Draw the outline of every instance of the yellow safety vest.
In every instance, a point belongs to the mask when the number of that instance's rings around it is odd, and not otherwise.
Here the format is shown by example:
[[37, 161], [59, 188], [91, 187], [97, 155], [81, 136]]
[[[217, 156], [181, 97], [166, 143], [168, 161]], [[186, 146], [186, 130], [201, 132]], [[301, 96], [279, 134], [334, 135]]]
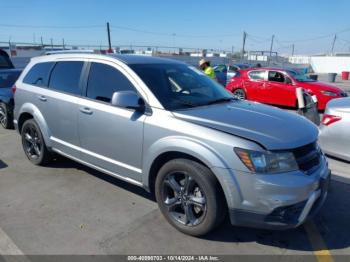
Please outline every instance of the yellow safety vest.
[[216, 76], [213, 68], [209, 66], [210, 67], [207, 67], [204, 71], [205, 74], [211, 78], [211, 79], [216, 80]]

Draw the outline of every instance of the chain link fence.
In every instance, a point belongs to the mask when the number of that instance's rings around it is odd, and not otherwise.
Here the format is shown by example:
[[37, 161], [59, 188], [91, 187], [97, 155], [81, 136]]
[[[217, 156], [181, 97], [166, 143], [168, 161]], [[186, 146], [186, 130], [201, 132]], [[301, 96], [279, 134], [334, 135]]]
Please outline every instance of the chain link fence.
[[[119, 45], [112, 48], [113, 52], [121, 54], [134, 54], [152, 56], [156, 56], [179, 60], [195, 66], [197, 66], [200, 59], [204, 57], [214, 65], [221, 64], [244, 64], [279, 67], [287, 68], [288, 67], [305, 67], [306, 65], [289, 64], [288, 59], [289, 58], [281, 57], [274, 51], [272, 55], [265, 51], [247, 51], [243, 57], [241, 53], [232, 53], [232, 51], [218, 49], [162, 46], [130, 45]], [[104, 54], [108, 52], [109, 48], [107, 45], [87, 45], [89, 44], [74, 45], [65, 44], [63, 40], [61, 44], [45, 43], [11, 42], [0, 42], [0, 49], [8, 52], [16, 67], [23, 68], [29, 61], [33, 57], [43, 55], [47, 52], [53, 51], [76, 50], [87, 50]]]

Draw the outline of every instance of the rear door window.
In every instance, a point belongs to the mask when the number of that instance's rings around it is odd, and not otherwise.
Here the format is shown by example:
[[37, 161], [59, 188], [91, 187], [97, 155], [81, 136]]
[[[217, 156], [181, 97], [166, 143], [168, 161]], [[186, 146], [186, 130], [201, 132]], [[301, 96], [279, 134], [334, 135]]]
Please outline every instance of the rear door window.
[[39, 63], [34, 65], [29, 71], [26, 75], [23, 80], [24, 83], [41, 87], [46, 87], [48, 84], [49, 74], [54, 64], [53, 62], [46, 62], [44, 63]]
[[83, 66], [85, 62], [79, 61], [65, 61], [63, 62], [59, 62], [55, 65], [50, 78], [49, 88], [63, 92], [75, 95], [81, 95], [80, 84], [80, 79]]
[[92, 63], [90, 69], [89, 77], [88, 81], [87, 90], [87, 97], [92, 99], [110, 103], [113, 93], [119, 91], [136, 91], [132, 83], [128, 79], [125, 75], [115, 68], [109, 65], [100, 63]]
[[265, 80], [266, 71], [262, 70], [257, 70], [259, 71], [252, 71], [248, 73], [250, 79], [255, 80]]

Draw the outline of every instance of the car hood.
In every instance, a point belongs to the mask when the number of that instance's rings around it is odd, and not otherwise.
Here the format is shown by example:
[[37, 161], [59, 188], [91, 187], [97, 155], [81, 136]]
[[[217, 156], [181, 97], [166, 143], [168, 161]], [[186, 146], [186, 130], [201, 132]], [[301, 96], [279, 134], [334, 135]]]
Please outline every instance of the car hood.
[[297, 148], [316, 141], [318, 136], [318, 128], [308, 120], [295, 114], [284, 111], [280, 109], [253, 102], [239, 101], [231, 101], [233, 102], [178, 111], [174, 112], [175, 117], [186, 121], [248, 139], [256, 142], [269, 150], [280, 150]]
[[319, 91], [322, 90], [329, 91], [337, 93], [342, 93], [343, 91], [343, 90], [333, 85], [328, 84], [323, 82], [316, 81], [314, 82], [298, 82], [297, 85], [306, 89], [308, 88], [313, 89], [315, 89]]

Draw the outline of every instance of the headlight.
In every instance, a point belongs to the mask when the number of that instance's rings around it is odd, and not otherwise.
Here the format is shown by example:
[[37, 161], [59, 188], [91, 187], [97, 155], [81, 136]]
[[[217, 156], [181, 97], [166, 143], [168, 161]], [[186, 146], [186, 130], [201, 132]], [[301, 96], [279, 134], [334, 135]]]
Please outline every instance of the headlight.
[[333, 96], [334, 97], [338, 96], [338, 94], [334, 92], [330, 91], [321, 90], [321, 93], [328, 96]]
[[278, 173], [288, 172], [298, 170], [299, 168], [294, 156], [292, 152], [273, 152], [263, 151], [265, 152], [248, 150], [239, 148], [235, 148], [234, 150], [240, 159], [250, 171], [257, 173], [269, 174]]

